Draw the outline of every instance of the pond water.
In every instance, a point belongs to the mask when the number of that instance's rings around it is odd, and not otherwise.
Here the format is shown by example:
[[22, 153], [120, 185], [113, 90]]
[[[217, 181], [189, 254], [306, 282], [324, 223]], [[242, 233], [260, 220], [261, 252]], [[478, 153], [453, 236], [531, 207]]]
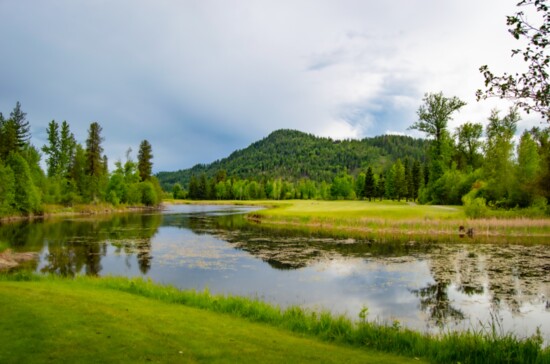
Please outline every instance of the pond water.
[[14, 223], [0, 226], [0, 241], [6, 242], [16, 251], [36, 251], [40, 258], [28, 268], [38, 271], [72, 276], [76, 274], [142, 276], [164, 284], [193, 289], [255, 297], [284, 307], [295, 304], [317, 310], [326, 309], [355, 319], [364, 307], [368, 307], [369, 318], [391, 323], [396, 319], [403, 325], [423, 331], [480, 328], [494, 322], [505, 331], [513, 331], [519, 336], [531, 335], [540, 327], [546, 344], [550, 343], [550, 246], [528, 244], [483, 244], [467, 243], [459, 239], [453, 243], [337, 239], [313, 233], [270, 229], [248, 222], [242, 215], [252, 207], [174, 205], [160, 213], [148, 213]]

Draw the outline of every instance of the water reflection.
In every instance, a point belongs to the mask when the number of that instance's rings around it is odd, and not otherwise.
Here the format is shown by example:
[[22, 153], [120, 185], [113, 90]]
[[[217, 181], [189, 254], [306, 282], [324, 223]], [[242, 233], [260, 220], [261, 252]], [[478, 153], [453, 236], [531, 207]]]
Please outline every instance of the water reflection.
[[0, 240], [8, 242], [15, 251], [30, 251], [43, 252], [39, 270], [44, 273], [52, 273], [67, 276], [73, 276], [80, 273], [91, 275], [97, 275], [103, 270], [102, 259], [106, 257], [109, 246], [116, 247], [116, 253], [124, 252], [127, 256], [136, 255], [140, 271], [145, 275], [151, 267], [151, 240], [157, 232], [163, 217], [159, 214], [127, 214], [129, 215], [101, 216], [91, 218], [39, 221], [31, 223], [25, 221], [12, 224], [7, 224], [0, 227]]
[[209, 289], [213, 292], [228, 293], [257, 297], [285, 306], [295, 304], [316, 308], [325, 308], [355, 317], [365, 305], [372, 316], [385, 320], [397, 319], [412, 327], [431, 330], [442, 328], [471, 328], [479, 322], [488, 322], [495, 313], [502, 318], [504, 327], [521, 335], [532, 334], [540, 325], [547, 342], [550, 338], [550, 310], [546, 303], [550, 296], [550, 253], [547, 245], [475, 244], [461, 240], [451, 243], [439, 243], [435, 241], [410, 242], [406, 240], [381, 240], [376, 237], [360, 240], [327, 236], [314, 231], [276, 230], [249, 223], [239, 213], [243, 209], [231, 207], [177, 206], [161, 214], [134, 214], [7, 224], [0, 226], [0, 241], [8, 242], [15, 251], [32, 251], [40, 253], [40, 261], [32, 268], [42, 272], [71, 276], [78, 274], [103, 275], [147, 276], [156, 281], [184, 288]]

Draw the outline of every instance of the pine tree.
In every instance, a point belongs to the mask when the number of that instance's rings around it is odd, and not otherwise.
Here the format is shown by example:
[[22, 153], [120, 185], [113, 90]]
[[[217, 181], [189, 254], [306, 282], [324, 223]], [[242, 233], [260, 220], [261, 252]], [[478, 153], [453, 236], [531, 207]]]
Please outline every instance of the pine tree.
[[97, 177], [101, 176], [104, 170], [103, 162], [102, 157], [103, 149], [101, 145], [103, 139], [101, 136], [102, 127], [96, 122], [92, 122], [88, 131], [88, 138], [86, 141], [86, 165], [85, 170], [88, 175]]
[[205, 173], [202, 173], [199, 179], [197, 193], [197, 199], [201, 199], [203, 200], [207, 199], [208, 195], [208, 185], [207, 178]]
[[10, 119], [6, 120], [2, 119], [0, 125], [0, 159], [6, 160], [11, 152], [18, 152], [21, 148], [18, 147], [17, 140], [17, 132], [16, 127], [14, 121]]
[[413, 187], [412, 168], [409, 159], [407, 159], [409, 158], [405, 159], [404, 167], [405, 173], [405, 193], [404, 197], [406, 198], [406, 202], [413, 198], [412, 196], [413, 192]]
[[418, 197], [418, 193], [421, 186], [423, 177], [420, 164], [416, 159], [413, 164], [412, 171], [412, 200], [415, 202]]
[[407, 189], [405, 175], [405, 169], [400, 159], [398, 159], [394, 165], [395, 169], [394, 168], [393, 179], [394, 197], [399, 201], [404, 197], [405, 197], [407, 193]]
[[59, 171], [60, 154], [61, 154], [60, 146], [59, 127], [58, 123], [53, 119], [48, 125], [47, 131], [48, 137], [48, 145], [44, 145], [42, 148], [43, 152], [49, 156], [46, 161], [47, 169], [47, 173], [48, 177], [53, 177], [58, 175]]
[[366, 177], [365, 173], [362, 172], [357, 175], [357, 177], [355, 181], [355, 192], [357, 199], [361, 199], [365, 198], [365, 185]]
[[30, 133], [30, 125], [26, 118], [26, 114], [21, 109], [21, 105], [18, 100], [14, 109], [10, 114], [10, 119], [13, 123], [15, 130], [15, 134], [17, 146], [20, 149], [29, 142], [31, 136]]
[[199, 197], [199, 190], [198, 181], [194, 174], [192, 175], [190, 180], [189, 187], [188, 197], [191, 199], [198, 199]]
[[93, 122], [90, 126], [88, 138], [86, 141], [86, 157], [85, 172], [88, 177], [87, 192], [88, 198], [93, 201], [97, 200], [100, 197], [102, 177], [106, 177], [105, 172], [105, 162], [102, 157], [103, 149], [101, 145], [102, 139], [101, 134], [102, 128], [97, 122]]
[[77, 143], [75, 146], [74, 156], [71, 162], [69, 170], [69, 175], [72, 182], [71, 183], [74, 188], [73, 192], [77, 195], [84, 195], [85, 190], [86, 186], [86, 152], [80, 143]]
[[376, 196], [376, 189], [374, 175], [373, 171], [371, 166], [369, 166], [366, 173], [365, 179], [365, 183], [364, 196], [369, 199], [369, 201]]
[[64, 120], [61, 126], [60, 139], [59, 168], [59, 172], [61, 176], [66, 177], [69, 173], [71, 163], [74, 158], [76, 147], [76, 141], [73, 134], [70, 131], [69, 124]]
[[384, 198], [385, 192], [385, 176], [382, 174], [381, 174], [378, 179], [376, 186], [376, 198], [377, 196], [380, 200], [381, 202]]
[[4, 152], [4, 143], [5, 145], [4, 138], [5, 140], [4, 134], [4, 130], [6, 121], [5, 120], [2, 113], [0, 111], [0, 162], [3, 158]]
[[144, 181], [150, 179], [152, 175], [152, 159], [153, 157], [151, 144], [147, 140], [143, 140], [140, 144], [138, 155], [138, 168], [141, 181]]

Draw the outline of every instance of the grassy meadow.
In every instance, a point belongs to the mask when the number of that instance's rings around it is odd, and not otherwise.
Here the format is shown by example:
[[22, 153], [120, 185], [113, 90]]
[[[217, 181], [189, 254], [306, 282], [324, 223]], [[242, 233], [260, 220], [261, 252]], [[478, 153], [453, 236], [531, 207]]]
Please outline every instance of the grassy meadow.
[[428, 335], [402, 328], [397, 321], [389, 325], [368, 321], [368, 309], [364, 311], [359, 321], [353, 322], [346, 317], [304, 310], [295, 306], [284, 310], [257, 300], [231, 296], [212, 295], [207, 292], [183, 291], [139, 279], [78, 277], [74, 279], [20, 273], [11, 275], [0, 275], [0, 304], [2, 308], [0, 324], [0, 363], [87, 362], [309, 362], [390, 363], [427, 362], [456, 363], [515, 362], [550, 363], [550, 350], [541, 348], [542, 340], [538, 335], [521, 340], [510, 334], [501, 334], [490, 328], [482, 331]]
[[[222, 204], [256, 205], [265, 206], [264, 210], [252, 212], [248, 216], [251, 221], [267, 226], [300, 229], [356, 238], [390, 238], [454, 240], [459, 236], [459, 227], [463, 225], [465, 229], [473, 229], [474, 236], [463, 241], [494, 242], [550, 243], [550, 218], [531, 218], [509, 215], [505, 217], [497, 217], [472, 219], [467, 217], [462, 206], [419, 205], [414, 203], [387, 201], [344, 201], [296, 200], [270, 201], [221, 201]], [[184, 203], [216, 204], [220, 201], [185, 201]], [[183, 203], [172, 200], [166, 203]]]

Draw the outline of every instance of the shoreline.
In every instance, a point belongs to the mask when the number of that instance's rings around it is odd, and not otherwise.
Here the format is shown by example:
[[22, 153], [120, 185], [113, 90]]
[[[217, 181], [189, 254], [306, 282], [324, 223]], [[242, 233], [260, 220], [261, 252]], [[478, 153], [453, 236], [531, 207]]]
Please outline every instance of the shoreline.
[[14, 252], [10, 249], [6, 249], [6, 250], [0, 253], [0, 273], [4, 272], [8, 272], [12, 269], [19, 267], [22, 264], [34, 260], [38, 258], [38, 253], [32, 252]]
[[108, 204], [80, 204], [69, 207], [58, 205], [46, 205], [46, 208], [44, 212], [40, 214], [18, 215], [12, 215], [0, 217], [0, 225], [6, 223], [11, 223], [21, 221], [28, 221], [43, 220], [52, 218], [63, 217], [88, 216], [105, 215], [123, 213], [127, 213], [147, 211], [160, 211], [166, 208], [164, 204], [152, 207], [150, 206], [122, 206], [115, 207]]

